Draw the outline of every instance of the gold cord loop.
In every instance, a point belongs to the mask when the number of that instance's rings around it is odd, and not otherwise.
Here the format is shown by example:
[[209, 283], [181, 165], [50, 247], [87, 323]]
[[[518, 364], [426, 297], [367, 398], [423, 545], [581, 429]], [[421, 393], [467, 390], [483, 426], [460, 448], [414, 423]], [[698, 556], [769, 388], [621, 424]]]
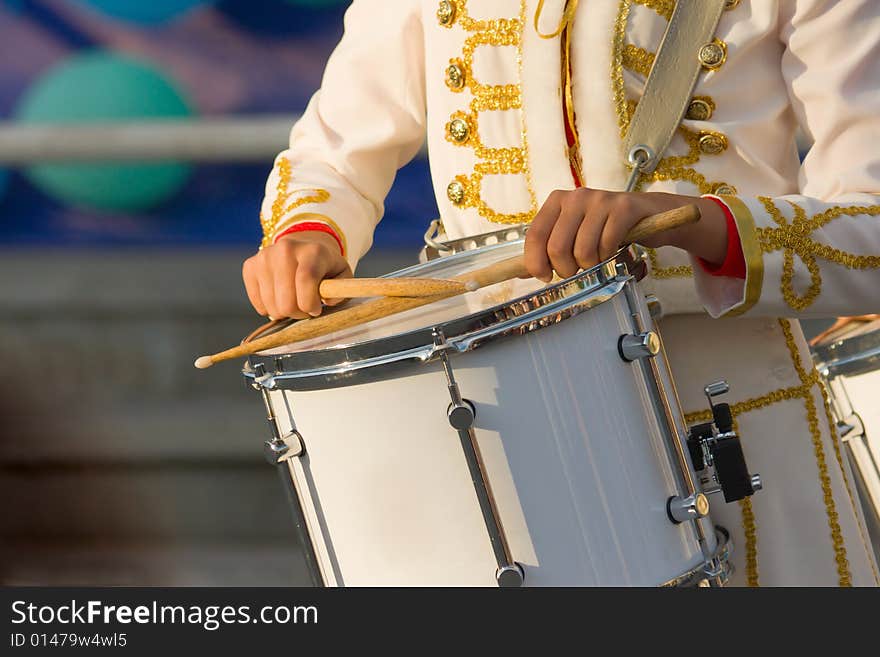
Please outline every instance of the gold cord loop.
[[578, 0], [567, 0], [561, 21], [558, 27], [553, 33], [547, 34], [541, 32], [539, 25], [540, 18], [543, 11], [545, 0], [539, 0], [534, 19], [534, 27], [537, 34], [544, 39], [550, 39], [555, 38], [560, 35], [565, 28], [573, 21], [578, 4]]

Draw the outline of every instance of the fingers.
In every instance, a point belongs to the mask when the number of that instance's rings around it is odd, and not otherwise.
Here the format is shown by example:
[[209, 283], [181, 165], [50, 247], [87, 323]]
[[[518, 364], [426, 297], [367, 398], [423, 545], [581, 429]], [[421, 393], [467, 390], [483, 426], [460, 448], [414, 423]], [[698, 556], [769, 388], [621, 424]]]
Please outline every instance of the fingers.
[[614, 197], [609, 203], [608, 217], [604, 225], [598, 244], [598, 256], [600, 261], [604, 261], [614, 255], [624, 242], [629, 231], [641, 218], [633, 207], [629, 196], [621, 194]]
[[547, 253], [554, 271], [564, 278], [573, 276], [580, 268], [574, 254], [575, 239], [582, 223], [585, 219], [583, 204], [575, 203], [564, 204], [547, 243]]
[[280, 319], [275, 303], [274, 288], [274, 281], [271, 269], [267, 267], [264, 260], [260, 265], [257, 275], [261, 299], [263, 304], [270, 319]]
[[281, 248], [274, 248], [267, 252], [267, 267], [272, 287], [274, 302], [270, 309], [270, 316], [276, 319], [287, 318], [302, 318], [307, 315], [299, 308], [294, 282], [297, 269], [297, 258], [296, 251], [288, 245], [277, 245]]
[[552, 279], [552, 267], [547, 248], [552, 231], [561, 210], [561, 202], [566, 192], [556, 191], [549, 195], [546, 201], [533, 220], [526, 235], [525, 242], [525, 266], [530, 274], [541, 281], [548, 282]]
[[606, 213], [599, 211], [592, 211], [580, 225], [574, 241], [573, 254], [578, 266], [583, 269], [587, 269], [596, 265], [600, 261], [599, 254], [599, 243], [608, 218]]
[[258, 260], [258, 256], [253, 256], [244, 262], [242, 268], [242, 274], [248, 298], [250, 302], [259, 315], [266, 316], [268, 312], [262, 300], [257, 274]]
[[563, 277], [573, 276], [581, 269], [588, 269], [613, 256], [625, 240], [628, 232], [641, 218], [653, 213], [674, 207], [683, 202], [681, 198], [663, 194], [640, 194], [611, 192], [603, 190], [581, 188], [576, 190], [553, 192], [537, 214], [526, 235], [525, 246], [525, 265], [531, 275], [545, 282], [550, 282], [553, 270]]
[[326, 265], [320, 259], [320, 246], [312, 243], [301, 247], [297, 253], [297, 263], [295, 275], [295, 284], [296, 304], [299, 309], [314, 317], [320, 315], [322, 308], [322, 304], [319, 292], [320, 283], [326, 273]]

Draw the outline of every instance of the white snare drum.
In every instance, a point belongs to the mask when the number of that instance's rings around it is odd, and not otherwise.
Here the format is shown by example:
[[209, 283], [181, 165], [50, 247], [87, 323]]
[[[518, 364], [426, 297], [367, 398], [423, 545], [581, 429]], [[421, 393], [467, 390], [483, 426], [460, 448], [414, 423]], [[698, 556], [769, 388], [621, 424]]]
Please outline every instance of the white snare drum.
[[838, 429], [847, 454], [856, 488], [862, 503], [866, 523], [875, 550], [880, 556], [880, 319], [872, 322], [850, 325], [842, 332], [814, 348], [814, 358], [827, 390]]
[[[712, 525], [684, 443], [686, 429], [660, 342], [636, 280], [645, 270], [631, 250], [571, 279], [547, 286], [534, 279], [509, 281], [327, 336], [251, 357], [244, 374], [262, 391], [275, 436], [267, 445], [272, 461], [283, 463], [297, 520], [318, 583], [333, 585], [603, 585], [724, 584], [729, 571], [726, 537]], [[392, 275], [447, 278], [521, 253], [522, 240], [454, 254]]]

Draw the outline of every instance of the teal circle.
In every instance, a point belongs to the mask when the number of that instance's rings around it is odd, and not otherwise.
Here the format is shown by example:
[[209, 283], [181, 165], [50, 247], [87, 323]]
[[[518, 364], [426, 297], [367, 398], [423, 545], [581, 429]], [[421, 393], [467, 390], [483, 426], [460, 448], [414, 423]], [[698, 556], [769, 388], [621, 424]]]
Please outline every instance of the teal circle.
[[209, 0], [141, 0], [137, 1], [127, 0], [82, 0], [96, 10], [108, 16], [129, 22], [144, 25], [157, 25], [171, 20], [200, 5], [207, 4]]
[[[117, 54], [98, 52], [74, 57], [53, 68], [29, 88], [20, 102], [16, 112], [18, 120], [24, 123], [85, 123], [187, 116], [191, 113], [183, 97], [161, 73], [145, 63]], [[68, 204], [105, 210], [141, 210], [156, 206], [173, 196], [187, 180], [191, 168], [179, 163], [131, 164], [127, 163], [49, 164], [30, 167], [24, 172], [30, 181], [48, 195]]]

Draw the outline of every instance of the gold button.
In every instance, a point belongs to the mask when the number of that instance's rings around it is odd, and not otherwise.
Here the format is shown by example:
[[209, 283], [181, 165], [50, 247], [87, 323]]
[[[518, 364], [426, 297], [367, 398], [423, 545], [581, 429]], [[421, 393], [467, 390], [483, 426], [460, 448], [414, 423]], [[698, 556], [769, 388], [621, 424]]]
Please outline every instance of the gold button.
[[727, 10], [732, 10], [736, 8], [740, 3], [740, 0], [725, 0], [725, 4], [724, 9]]
[[727, 148], [728, 144], [727, 138], [723, 134], [705, 131], [700, 133], [699, 142], [700, 151], [705, 154], [712, 155], [718, 154], [722, 152]]
[[726, 49], [726, 45], [722, 42], [718, 40], [704, 45], [700, 48], [698, 56], [700, 62], [704, 68], [711, 70], [717, 69], [725, 62], [727, 54]]
[[465, 199], [465, 186], [459, 181], [455, 180], [448, 185], [447, 190], [447, 197], [454, 205], [461, 205]]
[[454, 0], [442, 0], [439, 4], [436, 15], [441, 26], [450, 27], [453, 23], [456, 16], [456, 6]]
[[708, 102], [702, 99], [693, 99], [690, 103], [687, 109], [686, 116], [687, 119], [699, 121], [705, 121], [712, 117], [713, 111], [712, 105]]
[[729, 185], [723, 184], [718, 184], [712, 191], [713, 194], [721, 196], [724, 195], [736, 195], [737, 191], [735, 187]]
[[457, 117], [447, 124], [447, 131], [450, 139], [457, 143], [461, 144], [466, 143], [470, 135], [470, 127], [467, 121]]
[[456, 63], [451, 63], [446, 70], [446, 83], [449, 88], [455, 90], [461, 90], [465, 84], [465, 75], [462, 66]]

